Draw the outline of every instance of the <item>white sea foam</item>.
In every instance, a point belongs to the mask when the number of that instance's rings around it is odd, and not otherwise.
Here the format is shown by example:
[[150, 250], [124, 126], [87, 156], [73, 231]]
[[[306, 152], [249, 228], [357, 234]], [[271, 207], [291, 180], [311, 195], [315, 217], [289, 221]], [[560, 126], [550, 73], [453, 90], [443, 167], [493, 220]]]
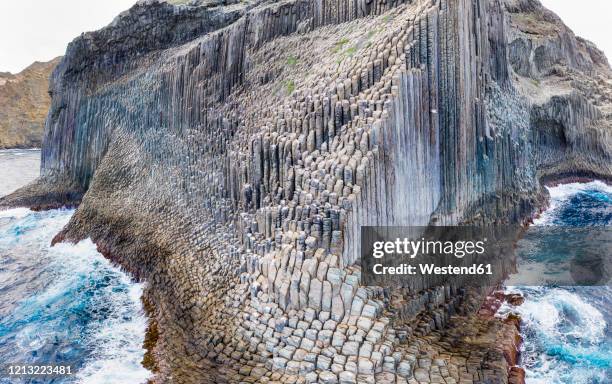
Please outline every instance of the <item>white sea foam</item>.
[[[511, 312], [520, 314], [522, 321], [522, 330], [525, 341], [522, 345], [521, 365], [526, 369], [526, 383], [531, 384], [569, 383], [580, 384], [608, 383], [610, 378], [608, 376], [611, 363], [608, 344], [606, 309], [598, 304], [591, 292], [582, 287], [572, 289], [535, 286], [524, 286], [518, 287], [508, 286], [506, 293], [521, 293], [526, 299], [522, 305], [515, 307], [505, 303], [498, 313], [499, 317]], [[592, 191], [608, 195], [612, 194], [612, 188], [599, 180], [588, 183], [570, 183], [548, 188], [550, 195], [550, 207], [535, 221], [534, 225], [555, 225], [572, 198], [579, 194]], [[598, 295], [605, 296], [610, 290], [599, 291]], [[546, 271], [534, 271], [542, 274]]]
[[[35, 266], [37, 273], [29, 278], [42, 280], [35, 291], [24, 291], [23, 296], [11, 307], [8, 326], [10, 326], [13, 349], [7, 352], [14, 359], [26, 356], [32, 351], [43, 349], [55, 338], [61, 340], [74, 339], [75, 335], [67, 335], [68, 329], [75, 329], [65, 326], [72, 322], [74, 316], [87, 316], [76, 321], [86, 324], [78, 338], [78, 348], [82, 350], [84, 361], [75, 376], [76, 382], [89, 384], [144, 383], [151, 374], [141, 364], [144, 353], [142, 346], [147, 323], [140, 300], [144, 285], [133, 283], [127, 275], [122, 272], [96, 251], [96, 246], [89, 238], [76, 244], [61, 243], [50, 248], [50, 240], [70, 220], [73, 210], [55, 210], [43, 212], [36, 212], [25, 209], [0, 211], [0, 218], [9, 218], [0, 227], [0, 251], [4, 252], [28, 268]], [[66, 354], [74, 350], [72, 344], [66, 342]], [[4, 357], [0, 352], [0, 361]]]
[[607, 193], [612, 193], [612, 187], [601, 181], [597, 180], [592, 182], [584, 183], [575, 183], [561, 184], [557, 186], [553, 187], [547, 187], [552, 199], [565, 199], [574, 195], [580, 192], [588, 190], [598, 190]]
[[75, 245], [69, 244], [58, 244], [58, 250], [70, 259], [70, 268], [77, 273], [91, 273], [92, 265], [96, 270], [103, 271], [111, 270], [120, 275], [120, 286], [127, 287], [126, 292], [116, 292], [116, 285], [103, 288], [104, 292], [100, 292], [99, 300], [112, 301], [113, 313], [99, 324], [95, 324], [86, 336], [84, 342], [93, 349], [84, 367], [79, 370], [77, 377], [78, 383], [89, 384], [144, 383], [151, 374], [141, 364], [145, 351], [142, 346], [143, 340], [147, 325], [147, 319], [143, 314], [140, 298], [142, 296], [143, 284], [136, 284], [131, 282], [129, 277], [115, 267], [105, 258], [97, 252], [95, 246], [89, 238]]
[[[142, 347], [142, 342], [148, 321], [140, 309], [140, 297], [142, 293], [142, 284], [135, 284], [129, 288], [129, 296], [133, 306], [128, 322], [121, 318], [112, 318], [105, 322], [90, 335], [88, 342], [97, 347], [85, 366], [79, 372], [77, 376], [80, 383], [87, 384], [112, 384], [121, 382], [144, 383], [151, 374], [141, 364], [142, 359], [145, 351]], [[126, 303], [116, 303], [121, 305]]]
[[533, 384], [566, 383], [579, 384], [600, 383], [605, 382], [605, 370], [585, 366], [574, 366], [570, 363], [561, 361], [547, 353], [551, 350], [575, 359], [609, 359], [609, 356], [600, 356], [598, 344], [604, 340], [607, 324], [606, 319], [600, 311], [579, 294], [562, 288], [528, 287], [507, 287], [506, 293], [520, 293], [526, 298], [525, 302], [517, 307], [504, 303], [497, 314], [504, 317], [508, 312], [518, 313], [521, 317], [524, 331], [528, 332], [527, 343], [522, 345], [522, 363], [526, 369], [527, 374], [526, 383]]
[[590, 343], [597, 343], [601, 341], [604, 335], [607, 324], [602, 314], [593, 306], [577, 294], [560, 288], [556, 288], [550, 290], [540, 297], [529, 296], [530, 299], [520, 306], [516, 308], [522, 316], [523, 320], [537, 324], [538, 330], [542, 331], [547, 337], [551, 338], [560, 337], [560, 330], [559, 326], [564, 319], [562, 313], [570, 313], [574, 316], [573, 321], [574, 325], [571, 328], [563, 330], [563, 337], [572, 337], [583, 340]]
[[590, 190], [597, 190], [608, 194], [612, 194], [612, 187], [601, 181], [596, 180], [588, 183], [574, 183], [562, 184], [552, 187], [546, 187], [550, 195], [549, 208], [533, 221], [533, 225], [551, 225], [559, 208], [566, 203], [569, 198], [579, 193]]
[[11, 208], [13, 209], [1, 210], [0, 211], [0, 218], [8, 218], [19, 219], [24, 217], [34, 212], [27, 208]]

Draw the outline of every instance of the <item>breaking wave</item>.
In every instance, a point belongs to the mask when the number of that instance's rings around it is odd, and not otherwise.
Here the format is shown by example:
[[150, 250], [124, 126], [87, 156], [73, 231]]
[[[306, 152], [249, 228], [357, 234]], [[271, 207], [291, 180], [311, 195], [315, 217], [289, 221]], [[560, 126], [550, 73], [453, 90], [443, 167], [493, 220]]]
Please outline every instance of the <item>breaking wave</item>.
[[[612, 377], [612, 330], [609, 323], [612, 318], [612, 289], [606, 286], [586, 287], [521, 287], [507, 287], [508, 292], [521, 293], [525, 298], [525, 303], [516, 307], [505, 304], [500, 310], [500, 315], [511, 311], [520, 314], [522, 321], [523, 342], [521, 352], [521, 365], [526, 369], [526, 383], [531, 384], [600, 384], [609, 383]], [[607, 226], [612, 224], [612, 188], [604, 183], [597, 181], [588, 183], [572, 183], [549, 188], [550, 198], [550, 207], [533, 223], [537, 225], [580, 226]]]
[[[25, 209], [14, 209], [0, 212], [0, 295], [3, 299], [0, 305], [0, 360], [4, 366], [12, 364], [45, 365], [70, 365], [74, 374], [68, 377], [54, 378], [53, 383], [78, 383], [95, 384], [144, 383], [150, 374], [141, 364], [144, 353], [142, 346], [147, 322], [141, 304], [142, 284], [134, 284], [130, 278], [97, 252], [94, 244], [88, 239], [75, 244], [59, 244], [50, 248], [50, 240], [68, 221], [74, 211], [65, 209], [42, 212], [35, 212]], [[10, 378], [0, 377], [0, 384], [13, 383]], [[48, 382], [41, 379], [27, 381], [31, 383]]]

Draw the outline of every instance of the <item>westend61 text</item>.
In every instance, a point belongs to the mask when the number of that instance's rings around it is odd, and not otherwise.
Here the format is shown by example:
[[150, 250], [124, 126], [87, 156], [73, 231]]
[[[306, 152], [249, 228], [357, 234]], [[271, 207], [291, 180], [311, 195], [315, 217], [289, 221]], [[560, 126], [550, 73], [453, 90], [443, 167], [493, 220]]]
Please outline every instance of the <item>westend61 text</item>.
[[434, 264], [418, 264], [418, 269], [416, 265], [402, 264], [395, 266], [384, 266], [381, 264], [375, 264], [372, 269], [375, 275], [492, 275], [492, 269], [491, 264], [473, 264], [470, 266], [454, 266], [450, 265], [441, 267]]

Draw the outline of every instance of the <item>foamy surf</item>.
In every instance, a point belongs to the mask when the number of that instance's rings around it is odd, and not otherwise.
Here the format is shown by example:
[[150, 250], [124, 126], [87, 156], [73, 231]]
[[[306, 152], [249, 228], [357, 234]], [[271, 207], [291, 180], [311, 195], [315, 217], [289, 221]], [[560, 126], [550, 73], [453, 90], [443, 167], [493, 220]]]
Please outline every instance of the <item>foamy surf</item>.
[[[588, 183], [575, 183], [563, 184], [553, 187], [546, 187], [550, 195], [549, 208], [545, 211], [537, 218], [533, 222], [534, 225], [558, 225], [557, 219], [559, 219], [559, 211], [565, 207], [574, 196], [591, 192], [594, 193], [599, 193], [602, 200], [609, 202], [612, 195], [612, 187], [601, 181], [593, 181]], [[602, 209], [610, 209], [603, 206]]]
[[564, 383], [581, 384], [606, 383], [607, 372], [612, 366], [612, 358], [609, 345], [606, 341], [606, 332], [608, 325], [604, 316], [596, 306], [589, 302], [587, 297], [580, 292], [583, 287], [578, 287], [576, 293], [564, 288], [526, 287], [508, 287], [506, 291], [523, 295], [526, 299], [522, 305], [516, 307], [504, 304], [498, 313], [502, 316], [508, 312], [518, 313], [522, 320], [522, 329], [524, 340], [521, 363], [526, 370], [526, 382], [530, 384], [550, 383]]
[[[498, 314], [502, 316], [509, 312], [518, 313], [522, 318], [521, 329], [524, 340], [521, 349], [521, 366], [525, 367], [527, 384], [600, 384], [609, 383], [612, 376], [612, 330], [609, 323], [612, 316], [612, 289], [606, 286], [596, 287], [518, 287], [510, 286], [505, 289], [509, 293], [521, 293], [525, 298], [525, 303], [516, 307], [504, 304]], [[599, 180], [588, 183], [574, 183], [548, 188], [550, 195], [550, 207], [535, 221], [534, 225], [575, 226], [608, 226], [612, 224], [612, 188]], [[511, 284], [512, 279], [506, 283]]]
[[[0, 307], [0, 360], [6, 364], [71, 365], [75, 374], [53, 382], [59, 383], [115, 384], [120, 383], [144, 383], [151, 373], [140, 365], [144, 354], [142, 346], [147, 323], [140, 300], [143, 284], [134, 284], [127, 275], [114, 266], [97, 251], [90, 239], [74, 244], [59, 244], [50, 248], [50, 240], [68, 221], [74, 211], [65, 209], [40, 212], [19, 209], [0, 211], [0, 295], [4, 300]], [[11, 383], [10, 379], [0, 377], [0, 384]]]
[[20, 219], [28, 215], [33, 212], [30, 209], [26, 208], [11, 208], [13, 209], [4, 210], [0, 210], [0, 218]]

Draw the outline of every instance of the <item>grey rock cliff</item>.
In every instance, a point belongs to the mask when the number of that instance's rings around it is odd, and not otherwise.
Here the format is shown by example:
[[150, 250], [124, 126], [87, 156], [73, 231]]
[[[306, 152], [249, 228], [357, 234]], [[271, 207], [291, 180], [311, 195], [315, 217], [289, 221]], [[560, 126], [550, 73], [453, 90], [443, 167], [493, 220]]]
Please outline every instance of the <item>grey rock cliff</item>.
[[[106, 28], [75, 39], [52, 77], [52, 107], [46, 122], [41, 180], [0, 201], [0, 205], [24, 204], [45, 207], [82, 201], [76, 213], [56, 240], [77, 241], [90, 235], [105, 255], [148, 282], [145, 295], [158, 336], [153, 350], [155, 379], [159, 383], [318, 382], [327, 383], [444, 381], [451, 382], [507, 382], [512, 359], [503, 358], [509, 345], [495, 341], [512, 331], [506, 325], [472, 315], [482, 298], [431, 281], [391, 294], [377, 287], [361, 287], [358, 249], [360, 226], [450, 224], [473, 222], [522, 222], [544, 203], [541, 181], [572, 176], [611, 178], [610, 69], [604, 56], [592, 44], [576, 37], [553, 15], [532, 0], [353, 1], [297, 1], [220, 3], [196, 1], [178, 5], [154, 1], [140, 2]], [[473, 332], [461, 345], [456, 345], [453, 330]]]

